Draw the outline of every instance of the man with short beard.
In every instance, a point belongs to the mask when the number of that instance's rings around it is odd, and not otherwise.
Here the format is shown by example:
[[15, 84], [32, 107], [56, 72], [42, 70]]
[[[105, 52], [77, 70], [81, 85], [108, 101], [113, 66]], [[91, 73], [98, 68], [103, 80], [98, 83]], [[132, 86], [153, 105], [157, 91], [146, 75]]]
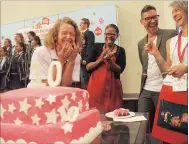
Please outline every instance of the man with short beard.
[[164, 76], [155, 59], [154, 56], [148, 53], [144, 50], [144, 45], [150, 41], [153, 41], [156, 45], [164, 59], [166, 60], [167, 55], [166, 48], [166, 41], [177, 34], [176, 30], [168, 30], [158, 28], [158, 25], [159, 15], [158, 15], [155, 7], [150, 5], [146, 5], [141, 11], [141, 19], [140, 21], [146, 30], [147, 34], [143, 39], [138, 42], [138, 49], [140, 61], [142, 65], [142, 70], [141, 87], [139, 99], [138, 104], [138, 111], [141, 112], [149, 112], [150, 127], [148, 132], [152, 133], [151, 132], [153, 125], [153, 123], [156, 107], [158, 100], [159, 94], [162, 87], [163, 78]]

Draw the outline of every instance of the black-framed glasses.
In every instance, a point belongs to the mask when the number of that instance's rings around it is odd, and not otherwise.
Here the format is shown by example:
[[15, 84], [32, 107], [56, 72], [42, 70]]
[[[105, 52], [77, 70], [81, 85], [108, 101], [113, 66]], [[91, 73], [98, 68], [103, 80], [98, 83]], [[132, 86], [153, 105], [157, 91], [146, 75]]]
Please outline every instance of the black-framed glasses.
[[154, 15], [156, 16], [147, 17], [143, 19], [148, 22], [152, 20], [153, 19], [154, 20], [158, 20], [160, 15]]
[[116, 34], [110, 33], [104, 33], [105, 36], [109, 36], [114, 37], [116, 36]]

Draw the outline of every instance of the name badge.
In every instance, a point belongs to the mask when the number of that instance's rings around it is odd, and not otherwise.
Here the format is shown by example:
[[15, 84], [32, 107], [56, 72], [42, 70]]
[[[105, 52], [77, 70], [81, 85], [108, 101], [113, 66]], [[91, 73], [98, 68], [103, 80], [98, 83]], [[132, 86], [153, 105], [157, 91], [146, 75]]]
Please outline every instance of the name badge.
[[173, 91], [176, 92], [183, 91], [187, 91], [187, 76], [185, 75], [181, 78], [174, 78], [173, 81]]

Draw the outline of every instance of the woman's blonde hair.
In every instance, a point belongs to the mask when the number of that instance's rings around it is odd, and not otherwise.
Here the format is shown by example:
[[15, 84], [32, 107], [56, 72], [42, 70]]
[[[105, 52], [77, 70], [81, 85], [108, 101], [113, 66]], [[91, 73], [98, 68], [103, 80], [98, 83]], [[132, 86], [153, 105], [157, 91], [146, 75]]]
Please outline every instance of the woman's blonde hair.
[[75, 31], [75, 36], [76, 42], [80, 45], [78, 46], [82, 46], [82, 41], [83, 41], [81, 33], [79, 30], [79, 29], [75, 21], [74, 22], [71, 18], [67, 17], [65, 17], [62, 19], [57, 20], [53, 27], [51, 28], [45, 36], [44, 41], [44, 45], [49, 48], [54, 49], [55, 49], [56, 45], [57, 47], [58, 38], [58, 34], [60, 30], [61, 25], [65, 23], [68, 24], [72, 25], [74, 27]]
[[172, 7], [174, 7], [184, 10], [187, 15], [188, 15], [188, 1], [183, 1], [185, 0], [181, 1], [178, 1], [177, 0], [173, 1], [170, 5]]

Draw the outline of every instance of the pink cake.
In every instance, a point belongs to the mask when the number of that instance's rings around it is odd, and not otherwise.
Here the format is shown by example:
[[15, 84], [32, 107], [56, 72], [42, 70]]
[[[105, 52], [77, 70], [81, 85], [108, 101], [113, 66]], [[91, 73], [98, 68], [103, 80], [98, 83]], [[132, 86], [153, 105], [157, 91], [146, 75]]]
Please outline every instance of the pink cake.
[[[0, 128], [1, 131], [0, 136], [0, 144], [11, 142], [18, 143], [42, 144], [41, 143], [45, 144], [49, 143], [54, 144], [58, 143], [67, 144], [91, 143], [101, 132], [102, 128], [99, 111], [95, 109], [89, 109], [89, 95], [87, 91], [75, 88], [69, 88], [57, 87], [53, 88], [49, 87], [45, 87], [41, 88], [28, 88], [16, 90], [8, 92], [1, 94], [1, 98], [0, 105], [1, 110], [0, 121], [1, 119]], [[74, 107], [79, 111], [79, 115], [73, 121], [74, 114], [70, 111]]]
[[128, 116], [129, 114], [129, 110], [128, 109], [120, 108], [115, 110], [114, 111], [114, 116], [117, 117]]

